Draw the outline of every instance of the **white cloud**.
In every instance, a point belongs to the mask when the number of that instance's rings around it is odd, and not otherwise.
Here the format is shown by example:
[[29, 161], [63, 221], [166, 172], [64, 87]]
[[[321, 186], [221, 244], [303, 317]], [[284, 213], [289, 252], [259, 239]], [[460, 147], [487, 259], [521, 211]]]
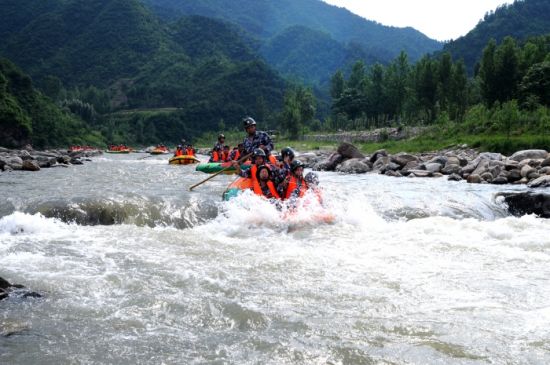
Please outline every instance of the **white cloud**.
[[475, 27], [487, 12], [493, 11], [500, 5], [513, 2], [513, 0], [323, 0], [327, 3], [345, 8], [367, 19], [376, 21], [382, 24], [400, 27], [410, 26], [420, 31], [430, 37], [439, 40], [455, 39], [465, 34]]

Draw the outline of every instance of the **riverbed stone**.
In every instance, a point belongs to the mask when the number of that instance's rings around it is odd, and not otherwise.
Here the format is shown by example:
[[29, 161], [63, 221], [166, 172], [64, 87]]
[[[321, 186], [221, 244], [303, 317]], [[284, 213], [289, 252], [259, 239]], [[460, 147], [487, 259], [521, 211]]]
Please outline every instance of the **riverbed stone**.
[[544, 218], [550, 218], [550, 194], [539, 194], [532, 192], [515, 192], [511, 193], [500, 193], [496, 195], [504, 197], [504, 201], [507, 205], [508, 211], [512, 214], [518, 216], [529, 214], [535, 214]]
[[[426, 170], [431, 172], [433, 173], [440, 172], [442, 167], [442, 164], [438, 162], [429, 162], [424, 165]], [[433, 161], [432, 159], [431, 161]]]
[[524, 165], [521, 169], [521, 176], [524, 177], [528, 177], [530, 174], [535, 173], [536, 173], [536, 169], [532, 167], [529, 165]]
[[484, 153], [480, 153], [479, 156], [480, 159], [489, 160], [503, 161], [505, 158], [506, 157], [499, 153], [486, 152], [482, 152]]
[[539, 174], [542, 175], [550, 175], [550, 166], [547, 166], [540, 168], [538, 171]]
[[363, 162], [362, 159], [358, 158], [353, 158], [345, 161], [340, 164], [336, 167], [336, 171], [346, 173], [365, 173], [371, 171], [372, 169], [369, 165]]
[[361, 159], [365, 157], [355, 146], [349, 143], [345, 142], [344, 142], [339, 145], [337, 152], [338, 153], [345, 159]]
[[391, 161], [398, 164], [401, 168], [405, 167], [408, 163], [413, 161], [418, 162], [419, 158], [413, 155], [401, 152], [395, 155], [391, 156]]
[[467, 177], [467, 182], [470, 183], [481, 183], [482, 179], [480, 175], [474, 174], [472, 174]]
[[459, 174], [455, 173], [453, 173], [449, 175], [447, 179], [450, 181], [461, 181], [462, 179], [462, 178]]
[[380, 149], [382, 150], [378, 150], [373, 153], [370, 158], [370, 162], [374, 163], [375, 162], [381, 157], [387, 157], [388, 155], [387, 151], [384, 149]]
[[460, 172], [461, 168], [458, 164], [447, 164], [441, 171], [442, 173], [446, 175], [457, 174]]
[[526, 185], [531, 188], [545, 187], [549, 187], [550, 185], [550, 175], [543, 175], [531, 181]]
[[548, 153], [546, 150], [538, 149], [533, 149], [529, 150], [524, 150], [515, 152], [512, 156], [509, 157], [509, 159], [514, 160], [519, 162], [520, 161], [527, 159], [546, 159], [548, 156], [549, 158]]
[[432, 177], [433, 175], [433, 173], [429, 171], [425, 170], [420, 170], [416, 169], [415, 171], [414, 169], [408, 171], [410, 175], [412, 175], [415, 177]]
[[545, 159], [541, 162], [540, 166], [542, 167], [545, 167], [550, 166], [550, 157]]
[[338, 153], [333, 153], [326, 159], [314, 165], [313, 168], [314, 170], [329, 171], [334, 171], [337, 165], [341, 163], [343, 161], [343, 157]]
[[386, 170], [384, 174], [384, 175], [394, 177], [400, 177], [404, 176], [398, 171], [392, 170]]
[[40, 169], [40, 167], [37, 161], [31, 160], [24, 160], [22, 166], [22, 170], [27, 171], [39, 171]]

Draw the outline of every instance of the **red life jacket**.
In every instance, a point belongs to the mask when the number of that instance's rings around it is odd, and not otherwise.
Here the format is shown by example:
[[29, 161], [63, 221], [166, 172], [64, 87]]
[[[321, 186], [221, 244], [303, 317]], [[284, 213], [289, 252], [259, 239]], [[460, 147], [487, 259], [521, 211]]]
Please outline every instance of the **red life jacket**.
[[285, 199], [289, 199], [293, 193], [294, 192], [299, 189], [298, 197], [303, 197], [307, 189], [306, 181], [302, 178], [299, 179], [299, 180], [295, 177], [291, 175], [290, 177], [290, 181], [289, 182], [286, 190]]
[[265, 195], [258, 180], [254, 178], [253, 183], [253, 189], [255, 193], [255, 194], [266, 197], [267, 198], [273, 198], [280, 199], [280, 197], [276, 190], [274, 185], [272, 181], [268, 181], [267, 183], [268, 189], [269, 187], [270, 197], [269, 195]]
[[181, 156], [183, 155], [183, 151], [181, 149], [177, 149], [175, 153], [175, 156]]
[[240, 154], [239, 150], [235, 150], [234, 157], [233, 155], [233, 160], [239, 160], [240, 156]]
[[212, 161], [214, 162], [218, 162], [220, 161], [220, 157], [217, 151], [213, 151], [212, 154]]

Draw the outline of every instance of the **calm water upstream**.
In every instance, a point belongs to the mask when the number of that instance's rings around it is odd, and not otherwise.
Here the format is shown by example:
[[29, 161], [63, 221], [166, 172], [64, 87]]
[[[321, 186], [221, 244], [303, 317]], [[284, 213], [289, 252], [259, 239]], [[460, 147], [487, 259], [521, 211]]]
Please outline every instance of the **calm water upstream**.
[[0, 174], [0, 277], [45, 294], [44, 299], [13, 299], [0, 301], [0, 364], [476, 364], [549, 364], [550, 360], [550, 221], [530, 216], [512, 218], [494, 197], [498, 191], [524, 188], [449, 182], [443, 179], [414, 179], [367, 175], [320, 174], [327, 205], [336, 218], [332, 224], [315, 224], [316, 206], [287, 221], [272, 206], [249, 194], [222, 204], [220, 196], [233, 176], [219, 176], [190, 193], [187, 187], [207, 177], [190, 166], [169, 166], [165, 156], [139, 159], [146, 155], [102, 156], [82, 166]]

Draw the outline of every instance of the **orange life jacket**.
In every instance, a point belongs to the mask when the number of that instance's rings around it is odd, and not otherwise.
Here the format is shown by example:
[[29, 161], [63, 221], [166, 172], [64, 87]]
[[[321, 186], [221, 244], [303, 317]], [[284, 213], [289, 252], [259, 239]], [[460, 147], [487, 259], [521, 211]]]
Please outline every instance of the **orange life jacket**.
[[259, 182], [257, 179], [253, 179], [253, 189], [255, 193], [255, 194], [269, 198], [273, 198], [280, 199], [280, 197], [276, 190], [274, 185], [272, 181], [268, 181], [267, 184], [271, 196], [266, 196], [263, 191]]
[[287, 187], [285, 197], [285, 199], [289, 199], [291, 197], [292, 193], [298, 189], [299, 189], [298, 197], [303, 197], [307, 189], [307, 186], [305, 181], [302, 177], [298, 180], [295, 176], [290, 176], [290, 180]]
[[225, 152], [225, 151], [221, 153], [222, 161], [226, 162], [229, 161], [229, 152]]
[[220, 157], [217, 151], [213, 151], [212, 154], [212, 161], [214, 162], [218, 162], [220, 161]]
[[189, 148], [187, 149], [186, 150], [186, 154], [190, 156], [194, 156], [193, 150]]
[[277, 166], [278, 162], [275, 156], [271, 154], [270, 154], [268, 158], [270, 163]]
[[181, 149], [177, 149], [175, 153], [175, 156], [181, 156], [183, 155], [183, 151]]

